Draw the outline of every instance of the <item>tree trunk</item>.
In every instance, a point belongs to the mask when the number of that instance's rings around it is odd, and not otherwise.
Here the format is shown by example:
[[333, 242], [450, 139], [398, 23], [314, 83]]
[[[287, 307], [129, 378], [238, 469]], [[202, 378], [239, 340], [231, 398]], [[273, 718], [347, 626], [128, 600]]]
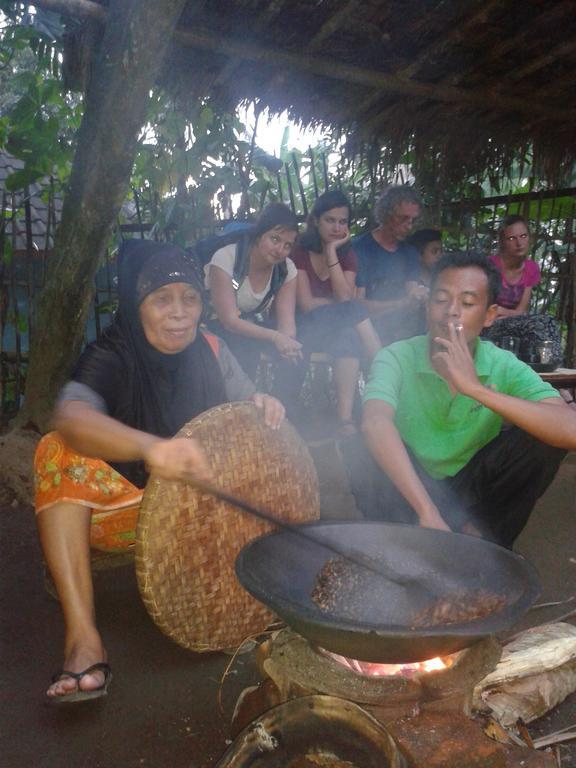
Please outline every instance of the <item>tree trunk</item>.
[[126, 195], [139, 132], [145, 120], [150, 90], [154, 83], [186, 0], [118, 0], [110, 4], [108, 20], [86, 95], [84, 112], [68, 191], [64, 201], [61, 223], [56, 236], [54, 253], [47, 263], [47, 281], [40, 300], [31, 346], [24, 405], [17, 423], [30, 423], [41, 430], [46, 428], [54, 399], [79, 352], [94, 286], [94, 278], [99, 259], [107, 245], [112, 225]]

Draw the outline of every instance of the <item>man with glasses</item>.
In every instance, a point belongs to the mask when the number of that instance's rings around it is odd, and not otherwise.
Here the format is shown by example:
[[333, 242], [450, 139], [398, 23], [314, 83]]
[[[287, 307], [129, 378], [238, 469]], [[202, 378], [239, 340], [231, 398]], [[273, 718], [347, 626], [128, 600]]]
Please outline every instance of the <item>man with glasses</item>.
[[359, 265], [356, 281], [358, 296], [367, 308], [384, 344], [410, 336], [417, 332], [417, 321], [421, 304], [426, 300], [428, 292], [426, 287], [418, 284], [420, 268], [418, 251], [405, 242], [421, 212], [421, 200], [415, 190], [408, 186], [391, 186], [383, 193], [376, 204], [374, 213], [378, 225], [376, 229], [352, 239], [352, 247], [358, 259]]

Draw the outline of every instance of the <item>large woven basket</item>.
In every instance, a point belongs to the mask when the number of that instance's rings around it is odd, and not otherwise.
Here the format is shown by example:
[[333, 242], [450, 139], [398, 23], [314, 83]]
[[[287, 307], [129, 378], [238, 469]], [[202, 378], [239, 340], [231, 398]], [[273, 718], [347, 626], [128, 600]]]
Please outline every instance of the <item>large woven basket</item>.
[[[234, 569], [236, 556], [245, 544], [271, 530], [272, 526], [186, 484], [152, 477], [147, 484], [140, 511], [136, 537], [136, 571], [140, 590], [147, 609], [159, 628], [183, 647], [199, 652], [221, 650], [237, 646], [249, 635], [262, 632], [274, 617], [267, 609], [248, 594], [237, 581]], [[223, 489], [272, 512], [279, 519], [294, 523], [318, 519], [319, 499], [316, 471], [308, 450], [293, 428], [286, 421], [278, 431], [267, 428], [257, 407], [249, 403], [235, 403], [218, 406], [198, 416], [182, 429], [178, 435], [197, 439], [208, 456], [217, 484]]]

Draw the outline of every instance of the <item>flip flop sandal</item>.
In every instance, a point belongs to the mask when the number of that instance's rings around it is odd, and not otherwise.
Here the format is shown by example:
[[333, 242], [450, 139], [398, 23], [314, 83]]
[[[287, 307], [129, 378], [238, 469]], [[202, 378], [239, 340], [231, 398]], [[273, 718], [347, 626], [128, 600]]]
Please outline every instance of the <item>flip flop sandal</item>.
[[[112, 673], [111, 668], [108, 663], [101, 662], [92, 665], [81, 672], [77, 673], [65, 670], [61, 670], [53, 675], [51, 682], [55, 683], [65, 677], [71, 678], [77, 680], [77, 690], [70, 693], [56, 696], [46, 696], [46, 704], [56, 706], [94, 700], [107, 695], [108, 687], [112, 679]], [[84, 690], [80, 689], [79, 684], [82, 678], [87, 675], [96, 673], [101, 671], [104, 675], [104, 680], [101, 686], [90, 690]]]

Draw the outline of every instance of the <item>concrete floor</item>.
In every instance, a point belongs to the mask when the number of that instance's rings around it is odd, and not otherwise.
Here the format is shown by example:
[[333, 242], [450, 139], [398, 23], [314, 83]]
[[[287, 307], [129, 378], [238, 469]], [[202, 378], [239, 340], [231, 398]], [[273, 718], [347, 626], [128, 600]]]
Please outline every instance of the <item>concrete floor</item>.
[[[174, 768], [211, 768], [227, 746], [227, 727], [236, 698], [244, 686], [257, 680], [251, 657], [240, 657], [222, 686], [221, 677], [230, 658], [220, 654], [197, 655], [179, 648], [157, 630], [142, 606], [131, 567], [124, 567], [96, 575], [96, 588], [99, 624], [105, 638], [115, 675], [108, 699], [84, 708], [53, 709], [43, 705], [43, 695], [50, 674], [61, 664], [62, 626], [58, 603], [45, 592], [32, 508], [10, 502], [10, 496], [0, 492], [0, 561], [3, 573], [0, 582], [0, 768], [58, 768], [65, 765], [74, 768], [141, 768], [163, 766]], [[536, 564], [543, 581], [542, 601], [566, 599], [576, 592], [576, 457], [569, 456], [535, 512], [516, 548]], [[357, 517], [333, 441], [314, 443], [311, 448], [319, 472], [323, 518]], [[576, 722], [576, 695], [572, 696], [530, 730], [539, 735]], [[568, 610], [570, 605], [531, 611], [520, 624], [520, 628], [551, 620]], [[562, 766], [576, 766], [576, 747], [562, 747]], [[222, 694], [223, 712], [217, 702], [219, 690]]]

